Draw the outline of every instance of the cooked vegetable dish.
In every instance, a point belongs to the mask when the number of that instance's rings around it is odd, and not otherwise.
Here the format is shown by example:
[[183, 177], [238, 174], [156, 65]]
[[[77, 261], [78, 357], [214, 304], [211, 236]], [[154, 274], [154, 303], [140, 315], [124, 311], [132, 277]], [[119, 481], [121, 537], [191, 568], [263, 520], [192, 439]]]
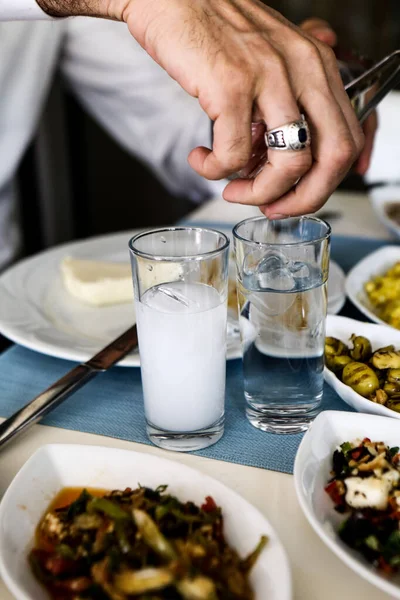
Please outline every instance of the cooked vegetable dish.
[[63, 490], [51, 505], [38, 526], [36, 542], [29, 555], [29, 561], [35, 575], [47, 589], [51, 598], [58, 600], [127, 600], [132, 598], [145, 600], [252, 600], [254, 595], [249, 582], [249, 573], [268, 540], [263, 535], [255, 549], [247, 558], [240, 558], [224, 539], [222, 511], [209, 496], [200, 508], [191, 502], [183, 503], [166, 492], [166, 486], [160, 486], [155, 490], [144, 487], [108, 492], [92, 490]]
[[388, 574], [398, 571], [400, 567], [400, 456], [398, 447], [390, 448], [382, 442], [372, 442], [366, 439], [346, 442], [334, 451], [332, 476], [325, 489], [334, 503], [336, 510], [347, 515], [339, 529], [339, 536], [346, 544], [360, 552], [374, 566]]
[[352, 347], [347, 346], [344, 342], [333, 337], [327, 337], [325, 341], [325, 364], [344, 383], [349, 386], [357, 393], [373, 402], [383, 405], [395, 411], [400, 413], [400, 351], [396, 350], [393, 345], [380, 348], [373, 352], [370, 341], [366, 337], [353, 334], [350, 339]]
[[400, 202], [393, 202], [385, 204], [385, 211], [388, 217], [393, 220], [396, 224], [396, 225], [400, 225]]
[[397, 261], [391, 268], [381, 275], [377, 276], [373, 278], [365, 284], [364, 288], [370, 302], [373, 307], [376, 314], [383, 320], [395, 328], [400, 329], [400, 261]]

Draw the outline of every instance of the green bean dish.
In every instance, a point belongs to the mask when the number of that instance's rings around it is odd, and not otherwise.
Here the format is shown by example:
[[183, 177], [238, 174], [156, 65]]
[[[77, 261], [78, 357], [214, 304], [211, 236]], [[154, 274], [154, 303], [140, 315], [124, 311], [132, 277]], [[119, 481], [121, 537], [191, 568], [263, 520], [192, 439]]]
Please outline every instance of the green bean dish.
[[373, 351], [371, 343], [366, 337], [353, 334], [350, 339], [351, 345], [347, 345], [342, 341], [333, 337], [327, 337], [325, 341], [325, 362], [328, 369], [335, 373], [340, 380], [362, 396], [376, 403], [383, 405], [392, 410], [400, 413], [400, 352], [392, 344]]
[[49, 507], [38, 526], [34, 547], [29, 553], [29, 561], [35, 577], [45, 586], [52, 600], [128, 600], [132, 598], [146, 600], [251, 600], [255, 597], [249, 581], [249, 573], [267, 542], [267, 536], [262, 536], [253, 552], [245, 558], [240, 558], [236, 551], [229, 546], [224, 537], [222, 511], [209, 496], [200, 507], [192, 502], [181, 502], [166, 491], [167, 486], [160, 486], [155, 490], [145, 487], [108, 492], [101, 490], [66, 488], [61, 491]]

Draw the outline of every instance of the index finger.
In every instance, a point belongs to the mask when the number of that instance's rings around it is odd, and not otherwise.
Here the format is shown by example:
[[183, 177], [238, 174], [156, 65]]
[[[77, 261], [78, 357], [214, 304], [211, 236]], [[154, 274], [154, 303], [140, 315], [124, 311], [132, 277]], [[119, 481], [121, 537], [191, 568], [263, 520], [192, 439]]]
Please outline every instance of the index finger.
[[213, 145], [212, 150], [203, 147], [194, 149], [188, 156], [189, 163], [194, 170], [207, 179], [215, 180], [224, 178], [242, 169], [248, 162], [251, 156], [252, 143], [251, 126], [252, 100], [249, 94], [240, 94], [239, 97], [234, 95], [227, 99], [222, 105], [219, 113], [215, 119], [213, 127]]

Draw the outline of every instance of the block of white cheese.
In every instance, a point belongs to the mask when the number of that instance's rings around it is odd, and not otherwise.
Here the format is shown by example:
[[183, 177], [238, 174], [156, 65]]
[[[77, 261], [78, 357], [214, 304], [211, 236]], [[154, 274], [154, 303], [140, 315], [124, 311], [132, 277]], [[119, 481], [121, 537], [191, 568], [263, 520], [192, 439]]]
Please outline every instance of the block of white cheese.
[[84, 303], [94, 306], [102, 306], [116, 304], [127, 303], [133, 301], [133, 287], [131, 269], [130, 264], [92, 260], [77, 259], [70, 257], [65, 257], [61, 264], [61, 270], [63, 282], [66, 289], [72, 296]]
[[[81, 259], [66, 257], [61, 264], [61, 272], [64, 285], [69, 294], [84, 303], [97, 307], [132, 302], [133, 298], [133, 286], [131, 268], [129, 264], [105, 261]], [[178, 280], [183, 271], [181, 265], [173, 262], [148, 263], [144, 260], [141, 269], [141, 280], [142, 292], [156, 285]]]

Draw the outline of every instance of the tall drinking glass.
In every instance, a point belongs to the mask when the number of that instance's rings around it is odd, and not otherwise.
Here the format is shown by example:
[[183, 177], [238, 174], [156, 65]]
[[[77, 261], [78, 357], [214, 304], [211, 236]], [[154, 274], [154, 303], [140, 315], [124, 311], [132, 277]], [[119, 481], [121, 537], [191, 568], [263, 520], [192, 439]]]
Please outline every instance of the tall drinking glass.
[[329, 264], [330, 228], [328, 224], [314, 217], [302, 217], [271, 221], [263, 217], [257, 217], [240, 222], [233, 230], [238, 284], [238, 299], [243, 356], [244, 384], [247, 417], [252, 425], [263, 430], [278, 433], [293, 433], [305, 430], [316, 415], [321, 402], [323, 390], [324, 348], [325, 326], [327, 303], [327, 284]]
[[134, 284], [135, 301], [147, 434], [153, 443], [166, 449], [182, 451], [198, 450], [217, 442], [223, 434], [226, 367], [226, 337], [228, 262], [229, 240], [224, 234], [209, 229], [176, 227], [145, 232], [134, 237], [129, 243]]

